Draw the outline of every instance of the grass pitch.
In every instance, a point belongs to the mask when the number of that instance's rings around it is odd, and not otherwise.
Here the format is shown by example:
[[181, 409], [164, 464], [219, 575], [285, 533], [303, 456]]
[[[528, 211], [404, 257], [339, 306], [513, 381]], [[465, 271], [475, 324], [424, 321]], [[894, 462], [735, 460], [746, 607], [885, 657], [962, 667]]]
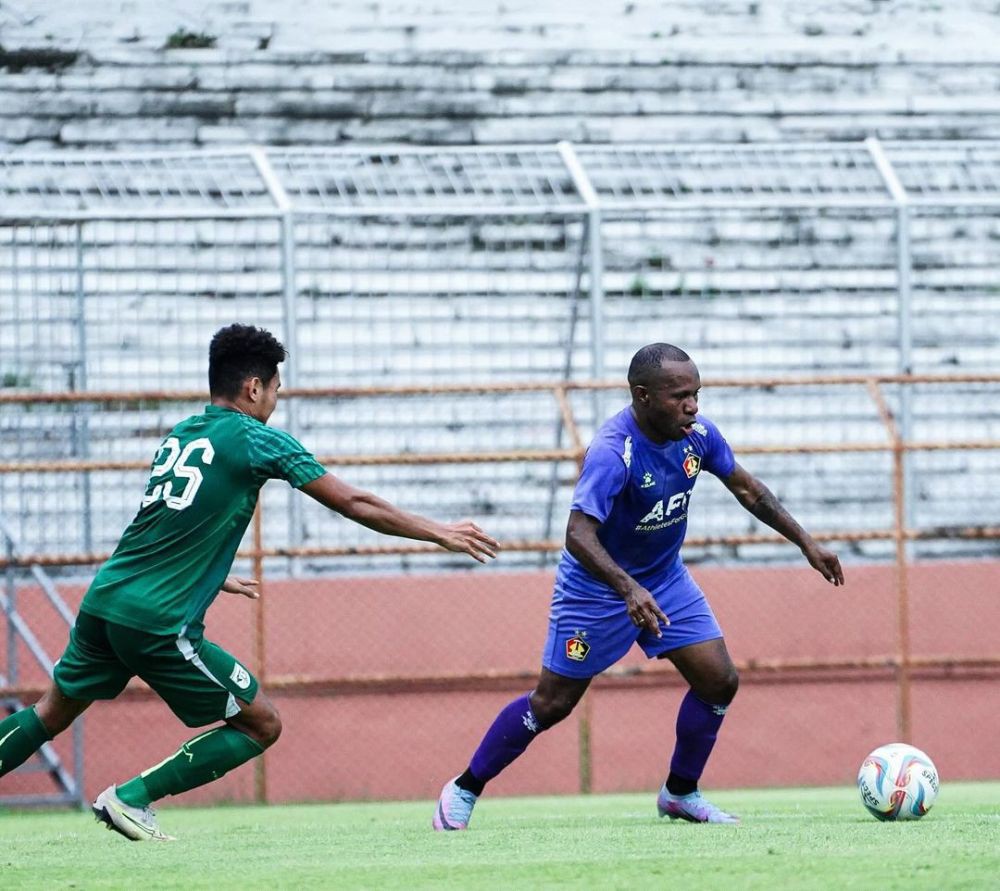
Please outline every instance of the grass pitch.
[[162, 828], [180, 839], [170, 844], [131, 843], [95, 824], [88, 812], [0, 812], [0, 889], [114, 888], [193, 889], [481, 889], [635, 889], [677, 887], [716, 889], [983, 889], [1000, 887], [1000, 783], [947, 783], [929, 816], [912, 823], [879, 823], [864, 811], [853, 788], [762, 790], [712, 793], [718, 805], [742, 815], [740, 826], [700, 826], [657, 819], [653, 794], [508, 799], [483, 797], [468, 833], [435, 833], [430, 830], [431, 802], [204, 808], [163, 807], [159, 813]]

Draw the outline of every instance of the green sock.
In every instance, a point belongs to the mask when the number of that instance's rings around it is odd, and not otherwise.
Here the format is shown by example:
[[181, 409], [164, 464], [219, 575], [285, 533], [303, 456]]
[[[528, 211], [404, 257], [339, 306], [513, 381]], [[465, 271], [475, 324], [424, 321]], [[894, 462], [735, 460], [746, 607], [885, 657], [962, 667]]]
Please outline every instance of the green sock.
[[222, 777], [225, 773], [262, 753], [264, 749], [247, 735], [225, 725], [215, 728], [188, 741], [172, 756], [116, 788], [116, 793], [123, 802], [134, 807], [144, 807], [165, 796], [179, 794]]
[[52, 738], [36, 714], [34, 705], [14, 713], [0, 723], [0, 777], [13, 770], [25, 761], [46, 742]]

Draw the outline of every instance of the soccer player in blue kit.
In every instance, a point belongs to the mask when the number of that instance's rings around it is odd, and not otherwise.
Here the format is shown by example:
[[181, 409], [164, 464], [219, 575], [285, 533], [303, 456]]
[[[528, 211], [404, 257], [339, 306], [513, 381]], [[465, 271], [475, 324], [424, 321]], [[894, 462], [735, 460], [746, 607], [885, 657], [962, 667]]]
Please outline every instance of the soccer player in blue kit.
[[747, 511], [797, 545], [810, 565], [837, 587], [845, 581], [838, 557], [812, 539], [762, 483], [735, 461], [731, 448], [714, 424], [698, 412], [700, 374], [686, 352], [670, 344], [657, 343], [645, 346], [634, 355], [627, 375], [633, 403], [602, 424], [588, 450], [573, 498], [564, 548], [557, 571], [541, 673], [535, 690], [504, 707], [488, 730], [465, 772], [445, 784], [432, 820], [436, 830], [466, 830], [475, 804], [486, 784], [520, 756], [537, 735], [569, 716], [594, 677], [619, 660], [637, 642], [649, 658], [669, 658], [689, 686], [677, 716], [675, 745], [668, 775], [656, 798], [659, 815], [701, 823], [739, 822], [700, 795], [698, 784], [728, 707], [738, 688], [738, 677], [712, 609], [680, 558], [693, 486], [703, 470], [718, 477]]

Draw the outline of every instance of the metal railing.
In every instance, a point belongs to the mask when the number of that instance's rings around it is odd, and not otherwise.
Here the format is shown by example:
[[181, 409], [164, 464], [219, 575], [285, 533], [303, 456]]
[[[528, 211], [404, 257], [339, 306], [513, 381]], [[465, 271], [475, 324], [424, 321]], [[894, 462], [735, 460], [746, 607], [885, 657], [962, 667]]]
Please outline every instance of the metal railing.
[[[909, 726], [909, 674], [947, 669], [907, 657], [907, 568], [917, 549], [940, 542], [971, 547], [997, 539], [994, 515], [983, 509], [948, 509], [935, 475], [934, 456], [958, 456], [989, 499], [998, 476], [987, 457], [1000, 434], [995, 391], [1000, 353], [995, 280], [1000, 253], [993, 229], [1000, 202], [1000, 152], [992, 141], [888, 142], [870, 139], [860, 143], [759, 145], [550, 145], [486, 147], [236, 148], [216, 151], [10, 156], [0, 158], [0, 482], [3, 511], [26, 552], [0, 561], [15, 584], [38, 584], [41, 567], [91, 567], [106, 556], [128, 515], [122, 489], [139, 483], [153, 439], [171, 422], [158, 408], [202, 401], [207, 339], [222, 324], [248, 320], [274, 330], [290, 350], [280, 425], [311, 445], [330, 438], [344, 451], [321, 455], [328, 467], [353, 467], [357, 484], [381, 491], [392, 482], [418, 511], [438, 492], [462, 492], [430, 508], [488, 514], [510, 554], [532, 554], [548, 566], [562, 544], [553, 537], [586, 437], [606, 413], [605, 397], [623, 384], [605, 381], [646, 340], [671, 339], [696, 358], [740, 455], [805, 459], [787, 476], [792, 489], [817, 469], [813, 461], [837, 455], [878, 485], [867, 504], [840, 486], [849, 508], [815, 506], [809, 526], [820, 538], [850, 543], [863, 559], [892, 559], [897, 568], [897, 647], [865, 661], [744, 665], [749, 674], [888, 671], [897, 679], [899, 727]], [[273, 576], [301, 570], [306, 561], [378, 559], [433, 560], [422, 546], [391, 547], [339, 532], [318, 534], [300, 497], [279, 497], [270, 486], [243, 555]], [[268, 677], [286, 689], [511, 683], [469, 676], [365, 679]], [[476, 466], [531, 469], [521, 502], [510, 495], [521, 483], [508, 476], [495, 514], [489, 493], [475, 501], [449, 478]], [[691, 534], [688, 552], [764, 553], [780, 539], [772, 534], [722, 525], [720, 535]], [[491, 401], [467, 419], [427, 414], [401, 430], [394, 413], [410, 399], [457, 403], [476, 394]], [[754, 419], [770, 412], [769, 394], [799, 391], [798, 419], [756, 442]], [[372, 419], [338, 411], [361, 401], [391, 406]], [[533, 395], [539, 399], [512, 421], [502, 399]], [[653, 666], [640, 672], [641, 683], [672, 682]], [[952, 401], [921, 398], [924, 385], [952, 393]], [[305, 387], [309, 381], [344, 381], [345, 387]], [[724, 388], [743, 388], [740, 399], [722, 400]], [[430, 474], [446, 467], [451, 490]], [[858, 465], [865, 455], [882, 464], [869, 471]], [[804, 435], [788, 443], [782, 433], [793, 426]]]
[[[600, 380], [617, 371], [635, 348], [639, 323], [684, 346], [713, 377], [862, 369], [878, 374], [997, 370], [998, 337], [990, 308], [997, 249], [989, 229], [1000, 205], [1000, 154], [989, 141], [904, 143], [869, 139], [859, 143], [752, 145], [532, 145], [493, 147], [354, 146], [310, 149], [249, 146], [215, 151], [11, 156], [0, 158], [0, 369], [5, 390], [96, 393], [128, 378], [144, 389], [196, 387], [204, 379], [205, 345], [217, 326], [243, 318], [274, 328], [291, 352], [282, 373], [291, 388], [317, 380], [441, 384], [454, 378], [485, 383], [550, 375]], [[85, 396], [73, 421], [68, 458], [89, 458], [95, 445]], [[905, 387], [894, 410], [902, 438], [911, 440], [917, 420]], [[300, 501], [288, 500], [286, 521], [293, 544], [304, 543]], [[301, 439], [304, 427], [294, 400], [280, 423]], [[85, 551], [103, 536], [87, 525], [78, 532]], [[94, 497], [84, 476], [79, 497]], [[938, 325], [944, 311], [955, 323]]]
[[[74, 616], [52, 581], [38, 563], [21, 556], [15, 538], [0, 514], [0, 532], [5, 552], [6, 593], [0, 593], [0, 607], [6, 619], [6, 672], [0, 674], [0, 707], [10, 714], [22, 709], [25, 703], [18, 688], [20, 684], [19, 648], [22, 643], [36, 662], [51, 679], [55, 664], [28, 624], [18, 612], [17, 587], [14, 570], [16, 566], [27, 568], [35, 585], [41, 589], [49, 603], [68, 629], [73, 626]], [[0, 805], [24, 806], [28, 805], [73, 804], [83, 808], [86, 803], [83, 786], [83, 717], [74, 724], [71, 734], [73, 756], [71, 769], [67, 769], [51, 743], [45, 743], [34, 758], [19, 768], [20, 772], [45, 771], [50, 777], [58, 790], [51, 794], [29, 794], [0, 796]]]
[[[908, 542], [936, 539], [1000, 540], [1000, 526], [988, 524], [924, 528], [908, 523], [905, 455], [926, 452], [979, 452], [1000, 449], [1000, 438], [909, 440], [904, 438], [883, 389], [932, 385], [980, 384], [992, 389], [1000, 384], [1000, 375], [807, 376], [799, 379], [707, 380], [706, 388], [734, 387], [768, 389], [795, 387], [832, 389], [863, 386], [876, 411], [884, 432], [882, 439], [833, 442], [816, 441], [791, 444], [734, 444], [736, 455], [881, 453], [891, 455], [893, 523], [880, 528], [851, 528], [836, 524], [812, 531], [816, 540], [847, 542], [882, 540], [893, 543], [896, 569], [895, 642], [892, 650], [855, 659], [753, 660], [739, 666], [748, 680], [887, 675], [895, 678], [898, 737], [909, 738], [912, 724], [911, 679], [916, 674], [946, 677], [1000, 669], [1000, 657], [913, 657], [910, 645]], [[565, 448], [395, 454], [330, 454], [317, 456], [326, 467], [386, 465], [412, 467], [440, 464], [498, 464], [514, 462], [582, 462], [585, 449], [571, 395], [622, 389], [621, 381], [562, 381], [519, 384], [430, 387], [324, 388], [289, 388], [284, 398], [295, 401], [402, 398], [432, 395], [442, 398], [471, 393], [530, 392], [550, 394], [571, 443]], [[488, 672], [462, 675], [314, 677], [270, 675], [267, 671], [267, 637], [261, 610], [255, 613], [255, 664], [267, 688], [288, 693], [348, 694], [488, 689], [524, 682], [524, 673]], [[254, 576], [268, 578], [270, 563], [280, 558], [374, 554], [414, 555], [440, 553], [434, 546], [408, 543], [365, 546], [269, 546], [265, 540], [262, 508], [260, 504], [240, 556], [252, 562]], [[92, 400], [106, 403], [156, 399], [166, 402], [189, 402], [197, 395], [189, 392], [138, 391], [113, 393], [0, 394], [0, 403], [71, 403]], [[47, 474], [81, 470], [94, 474], [146, 469], [148, 462], [93, 460], [0, 462], [0, 474]], [[8, 572], [29, 567], [36, 578], [41, 566], [94, 565], [107, 558], [107, 553], [18, 553], [9, 549], [0, 567]], [[671, 671], [655, 664], [640, 669], [610, 670], [598, 680], [599, 685], [641, 684], [668, 685], [678, 682]], [[735, 535], [691, 536], [687, 546], [773, 544], [784, 540], [770, 531]], [[554, 539], [503, 540], [504, 551], [550, 553], [562, 549], [562, 542]], [[8, 684], [0, 695], [25, 697], [35, 692]], [[580, 788], [588, 789], [589, 761], [584, 760]], [[590, 735], [583, 710], [582, 746]], [[131, 687], [128, 696], [149, 695]]]

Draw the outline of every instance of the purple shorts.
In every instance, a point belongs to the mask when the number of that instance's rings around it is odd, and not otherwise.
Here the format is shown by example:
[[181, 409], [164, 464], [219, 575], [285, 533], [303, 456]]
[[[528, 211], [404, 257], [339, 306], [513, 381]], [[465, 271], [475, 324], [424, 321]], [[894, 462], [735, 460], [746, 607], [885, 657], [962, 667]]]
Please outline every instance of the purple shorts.
[[669, 626], [661, 625], [662, 637], [657, 637], [651, 630], [637, 628], [630, 619], [624, 601], [596, 594], [581, 594], [555, 589], [550, 613], [548, 637], [543, 652], [543, 666], [556, 674], [576, 678], [589, 678], [597, 675], [621, 659], [636, 642], [650, 659], [682, 647], [722, 637], [722, 631], [704, 595], [685, 567], [681, 566], [664, 584], [651, 592], [670, 622]]

